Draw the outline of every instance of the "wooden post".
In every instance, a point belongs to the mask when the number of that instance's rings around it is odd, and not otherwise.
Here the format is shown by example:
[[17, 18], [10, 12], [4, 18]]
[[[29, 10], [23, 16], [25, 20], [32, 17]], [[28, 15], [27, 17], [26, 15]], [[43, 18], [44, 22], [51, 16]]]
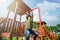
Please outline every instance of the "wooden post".
[[[12, 28], [13, 30], [15, 29], [13, 29], [15, 24], [17, 13], [16, 14], [17, 8], [18, 3], [17, 1], [16, 5], [14, 17]], [[11, 31], [13, 32], [12, 29]]]
[[[4, 29], [2, 32], [4, 32], [5, 29], [6, 28], [6, 31], [5, 32], [7, 32], [7, 28], [5, 26], [6, 26], [6, 22], [8, 21], [9, 13], [10, 13], [10, 10], [8, 10], [8, 13], [5, 20], [4, 20], [4, 23], [2, 29]], [[5, 28], [4, 27], [5, 27]]]
[[16, 19], [17, 13], [16, 14], [17, 8], [18, 1], [16, 4], [15, 13], [13, 23], [13, 25], [11, 25], [11, 30], [10, 31], [11, 35], [10, 36], [10, 40], [12, 40], [11, 37], [12, 39], [12, 34], [14, 31], [14, 27]]
[[[6, 18], [8, 19], [5, 20], [9, 23], [8, 21], [10, 10], [8, 10], [8, 13]], [[8, 28], [9, 24], [7, 24], [6, 32], [7, 30], [8, 32]]]
[[22, 16], [20, 14], [20, 21], [19, 32], [19, 33], [23, 32], [21, 30], [21, 18]]
[[14, 31], [15, 21], [16, 23], [16, 18], [17, 14], [15, 13], [13, 22], [13, 26], [12, 26], [13, 28], [12, 33]]
[[12, 21], [11, 19], [10, 27], [9, 32], [10, 30], [10, 34], [12, 30]]
[[[8, 15], [7, 13], [6, 21], [8, 22], [6, 30], [7, 33], [8, 31], [9, 21], [8, 20], [10, 12], [10, 10], [8, 10]], [[6, 23], [6, 22], [5, 21], [5, 23]]]

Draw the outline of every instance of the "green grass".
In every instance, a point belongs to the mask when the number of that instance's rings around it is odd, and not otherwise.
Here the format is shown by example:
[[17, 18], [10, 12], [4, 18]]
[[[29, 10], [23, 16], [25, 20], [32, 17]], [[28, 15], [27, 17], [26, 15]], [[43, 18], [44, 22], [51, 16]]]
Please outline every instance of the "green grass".
[[13, 39], [11, 40], [17, 40], [17, 37], [13, 37]]
[[7, 36], [6, 38], [2, 38], [2, 40], [8, 40]]

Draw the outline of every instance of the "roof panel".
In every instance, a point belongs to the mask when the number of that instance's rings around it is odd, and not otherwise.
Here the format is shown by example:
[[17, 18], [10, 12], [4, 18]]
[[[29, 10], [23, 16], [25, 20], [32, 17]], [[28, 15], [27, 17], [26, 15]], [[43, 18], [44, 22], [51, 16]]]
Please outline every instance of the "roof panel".
[[[21, 15], [25, 14], [26, 10], [27, 11], [31, 9], [21, 0], [18, 1], [18, 7], [17, 5], [18, 8], [16, 12], [17, 14]], [[17, 1], [15, 0], [9, 7], [10, 10], [14, 12], [15, 10]]]

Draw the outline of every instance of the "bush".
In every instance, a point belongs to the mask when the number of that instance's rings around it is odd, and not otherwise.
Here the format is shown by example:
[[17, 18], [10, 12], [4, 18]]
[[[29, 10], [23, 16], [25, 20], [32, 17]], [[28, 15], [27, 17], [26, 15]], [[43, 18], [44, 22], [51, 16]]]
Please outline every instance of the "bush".
[[13, 40], [17, 40], [17, 37], [13, 37]]

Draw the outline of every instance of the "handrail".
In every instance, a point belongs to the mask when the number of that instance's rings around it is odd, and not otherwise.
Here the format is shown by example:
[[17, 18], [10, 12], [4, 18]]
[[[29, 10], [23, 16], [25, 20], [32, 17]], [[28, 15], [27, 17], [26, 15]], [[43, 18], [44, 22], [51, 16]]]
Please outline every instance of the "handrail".
[[[25, 30], [25, 24], [19, 22], [21, 22], [15, 21], [14, 29], [12, 25], [13, 25], [13, 20], [12, 19], [9, 19], [5, 22], [5, 26], [2, 25], [0, 29], [0, 33], [8, 33], [8, 32], [13, 34], [13, 33], [21, 36], [25, 34], [25, 31], [24, 31]], [[4, 22], [1, 23], [4, 24]], [[20, 24], [22, 25], [20, 26]], [[12, 32], [14, 32], [12, 33]], [[2, 29], [3, 29], [3, 30]]]

